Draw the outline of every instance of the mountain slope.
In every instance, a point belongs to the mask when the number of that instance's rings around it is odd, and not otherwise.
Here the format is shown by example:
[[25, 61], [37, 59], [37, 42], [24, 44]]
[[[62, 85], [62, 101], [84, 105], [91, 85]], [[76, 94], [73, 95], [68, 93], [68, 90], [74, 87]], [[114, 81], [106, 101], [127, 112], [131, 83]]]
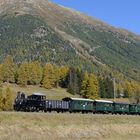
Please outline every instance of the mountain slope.
[[57, 5], [47, 0], [0, 0], [0, 57], [0, 62], [8, 54], [12, 55], [17, 63], [26, 60], [39, 60], [43, 62], [51, 62], [56, 63], [60, 65], [66, 64], [74, 66], [81, 65], [86, 69], [92, 71], [93, 69], [96, 70], [105, 69], [114, 70], [124, 74], [127, 77], [135, 80], [140, 81], [140, 37], [132, 33], [125, 30], [115, 28], [108, 25], [102, 22], [70, 9], [65, 8]]

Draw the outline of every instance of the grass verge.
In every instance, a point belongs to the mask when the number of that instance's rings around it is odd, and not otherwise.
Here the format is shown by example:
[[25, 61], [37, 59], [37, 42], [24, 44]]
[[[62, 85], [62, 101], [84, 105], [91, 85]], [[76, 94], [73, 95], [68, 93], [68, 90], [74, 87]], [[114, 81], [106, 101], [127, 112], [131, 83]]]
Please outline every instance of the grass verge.
[[83, 114], [72, 114], [66, 113], [62, 114], [52, 113], [24, 113], [18, 112], [20, 113], [10, 112], [0, 112], [0, 140], [98, 140], [139, 140], [140, 138], [140, 116], [115, 115], [103, 115]]

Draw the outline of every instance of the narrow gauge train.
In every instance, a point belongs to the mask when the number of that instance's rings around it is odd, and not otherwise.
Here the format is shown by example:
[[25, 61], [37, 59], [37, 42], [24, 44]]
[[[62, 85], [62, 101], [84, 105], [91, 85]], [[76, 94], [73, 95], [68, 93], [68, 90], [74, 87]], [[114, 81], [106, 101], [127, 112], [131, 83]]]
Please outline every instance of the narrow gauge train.
[[67, 97], [62, 99], [63, 100], [47, 100], [45, 94], [35, 93], [29, 96], [25, 97], [25, 94], [20, 92], [18, 92], [18, 94], [15, 100], [14, 105], [14, 110], [16, 111], [35, 112], [41, 111], [46, 112], [50, 112], [54, 111], [59, 112], [68, 112], [73, 113], [73, 112], [92, 113], [100, 113], [105, 114], [109, 113], [114, 114], [135, 114], [140, 115], [140, 105], [125, 103], [117, 102], [102, 100], [97, 100], [78, 98], [71, 98]]

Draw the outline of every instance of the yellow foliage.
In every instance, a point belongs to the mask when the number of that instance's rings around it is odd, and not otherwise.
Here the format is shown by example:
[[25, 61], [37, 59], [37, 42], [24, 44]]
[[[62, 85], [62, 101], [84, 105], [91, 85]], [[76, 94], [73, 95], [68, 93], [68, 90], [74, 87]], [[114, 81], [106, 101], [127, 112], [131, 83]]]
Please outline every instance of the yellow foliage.
[[6, 89], [2, 90], [0, 90], [0, 110], [7, 111], [8, 110], [12, 110], [13, 106], [14, 96], [13, 91], [11, 91], [11, 90], [8, 86]]

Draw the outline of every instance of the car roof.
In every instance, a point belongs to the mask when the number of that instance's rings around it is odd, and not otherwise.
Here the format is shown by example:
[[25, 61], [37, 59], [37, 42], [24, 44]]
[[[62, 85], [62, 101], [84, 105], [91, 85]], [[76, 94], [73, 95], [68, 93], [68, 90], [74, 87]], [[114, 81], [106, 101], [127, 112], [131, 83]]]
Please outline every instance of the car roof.
[[95, 100], [83, 98], [78, 98], [66, 97], [67, 98], [63, 98], [63, 100], [67, 100], [67, 101], [71, 100], [78, 101], [92, 101], [93, 102]]
[[45, 94], [39, 93], [34, 93], [31, 95], [40, 96], [45, 96]]
[[114, 100], [114, 103], [119, 104], [129, 104], [131, 103], [125, 102], [115, 102]]
[[96, 102], [109, 103], [113, 103], [113, 101], [103, 100], [95, 100]]

